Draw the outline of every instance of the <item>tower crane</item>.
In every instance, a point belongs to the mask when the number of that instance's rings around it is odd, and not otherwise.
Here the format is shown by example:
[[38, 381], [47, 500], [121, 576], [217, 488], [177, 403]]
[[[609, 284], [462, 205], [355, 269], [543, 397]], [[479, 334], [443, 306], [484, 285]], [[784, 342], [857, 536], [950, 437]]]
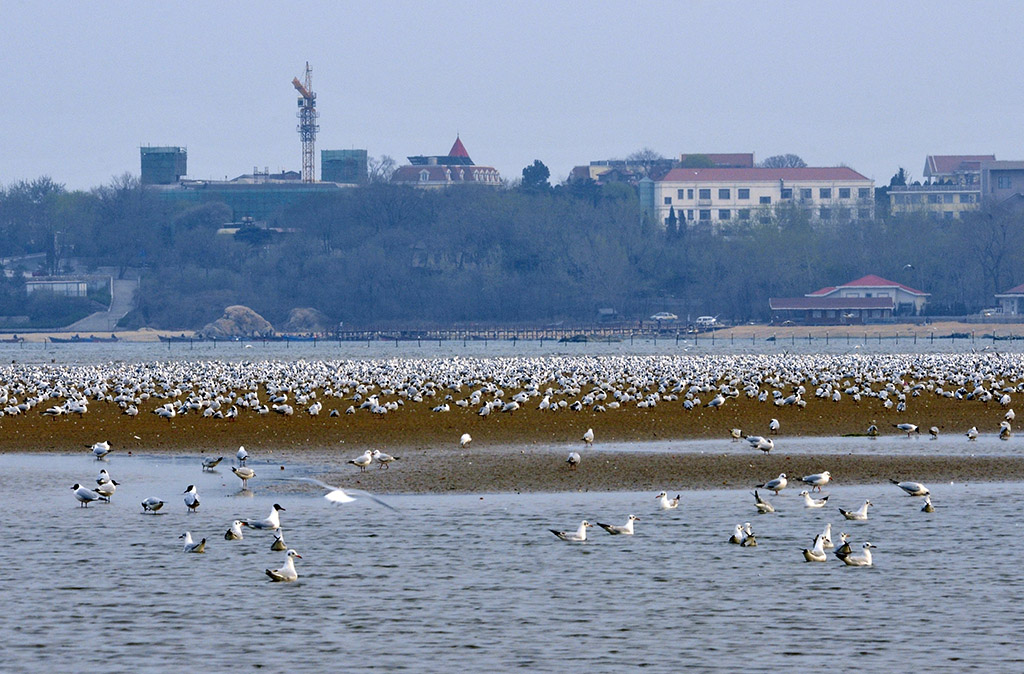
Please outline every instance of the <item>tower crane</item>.
[[299, 120], [297, 127], [302, 145], [302, 165], [301, 178], [303, 182], [315, 182], [315, 136], [320, 127], [316, 122], [319, 114], [316, 108], [316, 95], [312, 89], [310, 64], [306, 62], [304, 82], [294, 77], [292, 83], [299, 94], [297, 116]]

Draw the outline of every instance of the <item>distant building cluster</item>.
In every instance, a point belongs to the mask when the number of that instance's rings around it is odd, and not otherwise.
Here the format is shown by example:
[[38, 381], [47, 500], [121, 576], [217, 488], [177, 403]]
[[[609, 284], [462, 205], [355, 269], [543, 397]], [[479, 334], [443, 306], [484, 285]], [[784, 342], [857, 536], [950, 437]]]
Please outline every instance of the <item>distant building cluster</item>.
[[925, 182], [916, 182], [910, 185], [896, 185], [889, 188], [890, 210], [894, 213], [923, 212], [938, 218], [949, 219], [959, 219], [964, 212], [977, 210], [984, 202], [1017, 207], [1024, 193], [1024, 161], [997, 161], [995, 155], [928, 155], [923, 174]]

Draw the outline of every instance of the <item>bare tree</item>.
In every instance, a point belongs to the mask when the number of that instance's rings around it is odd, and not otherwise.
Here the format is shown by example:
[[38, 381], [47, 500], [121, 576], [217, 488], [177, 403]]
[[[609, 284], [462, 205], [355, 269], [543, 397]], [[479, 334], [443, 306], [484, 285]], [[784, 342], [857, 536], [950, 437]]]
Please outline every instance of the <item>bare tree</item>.
[[379, 157], [369, 157], [367, 163], [368, 183], [372, 184], [385, 183], [389, 183], [393, 175], [397, 168], [397, 162], [391, 157], [387, 155], [382, 155]]
[[759, 165], [764, 168], [802, 168], [807, 166], [806, 162], [800, 157], [794, 154], [785, 154], [767, 157]]

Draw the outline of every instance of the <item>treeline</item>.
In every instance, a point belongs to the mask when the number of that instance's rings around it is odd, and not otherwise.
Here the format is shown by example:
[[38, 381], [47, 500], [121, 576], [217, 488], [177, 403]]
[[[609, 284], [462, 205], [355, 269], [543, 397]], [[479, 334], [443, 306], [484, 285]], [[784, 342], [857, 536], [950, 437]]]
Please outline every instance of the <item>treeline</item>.
[[[699, 230], [669, 231], [643, 217], [634, 190], [622, 184], [547, 187], [544, 181], [527, 181], [515, 189], [467, 188], [433, 191], [380, 183], [316, 198], [275, 214], [266, 228], [246, 228], [231, 236], [217, 231], [232, 215], [222, 203], [184, 206], [160, 199], [129, 175], [88, 192], [70, 192], [45, 177], [0, 188], [0, 258], [42, 254], [38, 259], [7, 264], [21, 271], [61, 272], [73, 258], [82, 272], [110, 266], [116, 273], [142, 276], [137, 306], [120, 327], [199, 328], [220, 316], [226, 305], [245, 304], [280, 326], [295, 307], [311, 307], [348, 326], [424, 326], [467, 322], [532, 323], [597, 320], [598, 308], [613, 308], [622, 320], [638, 320], [664, 308], [681, 315], [715, 314], [738, 321], [767, 319], [769, 296], [795, 296], [872, 273], [931, 293], [930, 314], [965, 314], [994, 304], [992, 295], [1024, 281], [1024, 230], [1016, 214], [982, 211], [951, 222], [918, 216], [825, 224], [811, 222], [801, 209], [783, 208], [723, 237]], [[0, 314], [23, 314], [30, 302], [17, 278], [0, 282]]]

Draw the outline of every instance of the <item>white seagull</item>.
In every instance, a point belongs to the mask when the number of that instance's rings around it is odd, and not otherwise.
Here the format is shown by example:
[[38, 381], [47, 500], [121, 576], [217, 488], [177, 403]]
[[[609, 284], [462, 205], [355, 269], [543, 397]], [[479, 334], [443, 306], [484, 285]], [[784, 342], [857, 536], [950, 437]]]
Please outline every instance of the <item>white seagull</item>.
[[247, 451], [245, 450], [244, 446], [240, 446], [236, 453], [236, 457], [240, 465], [244, 465], [249, 456]]
[[378, 462], [379, 468], [388, 469], [390, 463], [400, 459], [400, 457], [396, 457], [382, 452], [379, 450], [373, 450], [372, 455], [373, 459]]
[[303, 558], [293, 549], [289, 549], [286, 554], [286, 560], [284, 566], [277, 570], [266, 569], [265, 572], [272, 582], [292, 582], [298, 579], [298, 575], [293, 562], [295, 558]]
[[285, 511], [283, 507], [275, 503], [272, 508], [269, 516], [263, 520], [245, 520], [241, 521], [242, 524], [251, 528], [263, 530], [265, 529], [276, 530], [280, 528], [280, 524], [279, 511]]
[[198, 507], [199, 507], [200, 503], [197, 490], [194, 485], [189, 485], [184, 493], [184, 501], [187, 507], [187, 512], [195, 512]]
[[776, 418], [772, 418], [769, 423], [769, 430], [771, 434], [777, 434], [779, 430], [780, 426], [779, 422]]
[[672, 499], [668, 499], [667, 492], [662, 491], [655, 497], [659, 502], [660, 509], [675, 509], [679, 506], [680, 499], [679, 495]]
[[864, 504], [860, 508], [855, 511], [849, 511], [839, 508], [839, 510], [844, 517], [849, 520], [855, 520], [862, 521], [868, 519], [868, 507], [873, 505], [869, 500], [865, 500]]
[[755, 506], [759, 513], [770, 513], [775, 512], [774, 506], [759, 496], [757, 489], [753, 494], [755, 497]]
[[899, 424], [893, 424], [893, 428], [894, 427], [906, 433], [908, 438], [914, 433], [920, 434], [920, 430], [918, 426], [914, 424], [908, 423], [901, 423]]
[[926, 495], [924, 500], [924, 504], [921, 509], [922, 513], [923, 512], [929, 513], [934, 512], [934, 507], [930, 500], [930, 495]]
[[823, 547], [826, 549], [830, 549], [834, 547], [831, 537], [831, 523], [827, 523], [821, 535], [823, 542]]
[[203, 471], [211, 471], [215, 467], [222, 461], [223, 457], [211, 458], [213, 457], [207, 457], [202, 459], [202, 467]]
[[202, 553], [205, 551], [206, 539], [204, 538], [198, 542], [194, 542], [189, 531], [187, 531], [178, 538], [180, 539], [184, 539], [183, 549], [182, 551], [186, 553]]
[[742, 544], [744, 537], [744, 529], [742, 524], [737, 524], [734, 529], [734, 533], [732, 535], [728, 540], [729, 543], [736, 544]]
[[640, 520], [634, 515], [630, 514], [625, 525], [620, 526], [616, 525], [611, 525], [599, 522], [597, 522], [597, 525], [605, 530], [610, 534], [615, 535], [634, 535], [634, 529], [633, 522]]
[[359, 467], [361, 472], [365, 471], [366, 467], [370, 465], [373, 460], [372, 451], [368, 449], [360, 456], [347, 462], [348, 463]]
[[592, 446], [594, 441], [594, 432], [592, 428], [588, 428], [587, 430], [581, 438], [587, 446]]
[[820, 534], [815, 536], [814, 543], [812, 549], [803, 549], [803, 555], [806, 562], [825, 562], [827, 558], [824, 548], [824, 539]]
[[463, 448], [467, 448], [472, 441], [472, 438], [469, 433], [464, 433], [460, 438], [460, 446]]
[[113, 451], [108, 441], [102, 441], [104, 442], [99, 442], [86, 446], [90, 449], [97, 460], [101, 460], [106, 457], [106, 455]]
[[829, 471], [823, 471], [825, 472], [810, 475], [800, 478], [802, 482], [811, 486], [812, 486], [814, 491], [820, 491], [823, 486], [829, 483], [832, 477]]
[[243, 535], [242, 529], [243, 523], [239, 520], [235, 520], [225, 534], [225, 540], [243, 540]]
[[95, 490], [99, 495], [105, 498], [107, 503], [120, 484], [114, 480], [110, 480], [110, 481], [99, 484]]
[[804, 497], [804, 503], [807, 508], [823, 508], [827, 503], [829, 496], [827, 495], [823, 498], [818, 499], [812, 498], [807, 490], [803, 490], [799, 494]]
[[580, 463], [581, 457], [579, 453], [575, 451], [571, 451], [566, 461], [570, 468], [571, 469], [576, 469]]
[[840, 557], [844, 563], [851, 566], [872, 566], [873, 564], [871, 549], [877, 547], [869, 542], [865, 542], [862, 547], [862, 552], [858, 554], [850, 554]]
[[896, 480], [890, 479], [890, 481], [901, 489], [910, 496], [926, 496], [930, 494], [930, 490], [921, 483], [909, 481], [899, 482]]
[[285, 551], [287, 547], [283, 539], [283, 532], [280, 530], [275, 530], [274, 535], [275, 539], [271, 546], [271, 551]]
[[782, 473], [776, 478], [768, 481], [762, 484], [754, 485], [757, 487], [773, 491], [777, 496], [779, 491], [785, 488], [788, 483], [786, 473]]
[[586, 529], [594, 526], [586, 520], [583, 520], [576, 532], [568, 532], [549, 529], [549, 531], [562, 540], [576, 542], [580, 542], [585, 541], [587, 536]]
[[142, 501], [141, 504], [144, 512], [155, 512], [161, 509], [165, 502], [155, 497], [149, 497]]
[[97, 477], [96, 481], [98, 485], [102, 485], [111, 481], [108, 471], [105, 469], [101, 469]]
[[748, 436], [746, 439], [752, 448], [760, 450], [767, 454], [774, 448], [774, 441], [770, 438], [759, 436]]
[[107, 497], [103, 496], [95, 491], [91, 490], [76, 483], [71, 488], [74, 492], [75, 498], [81, 503], [81, 507], [87, 507], [89, 503], [100, 500], [109, 501]]
[[741, 547], [755, 547], [758, 545], [754, 533], [753, 534], [751, 523], [747, 522], [743, 526], [744, 537], [741, 543], [740, 542]]
[[328, 493], [324, 495], [324, 498], [333, 503], [343, 504], [352, 502], [356, 500], [356, 496], [365, 497], [384, 507], [397, 511], [398, 509], [372, 494], [363, 490], [355, 489], [345, 489], [322, 482], [313, 478], [303, 477], [301, 478], [284, 478], [289, 480], [309, 482], [328, 490]]
[[242, 490], [247, 489], [247, 481], [255, 477], [255, 471], [247, 466], [239, 467], [232, 466], [231, 469], [234, 474], [242, 481]]

